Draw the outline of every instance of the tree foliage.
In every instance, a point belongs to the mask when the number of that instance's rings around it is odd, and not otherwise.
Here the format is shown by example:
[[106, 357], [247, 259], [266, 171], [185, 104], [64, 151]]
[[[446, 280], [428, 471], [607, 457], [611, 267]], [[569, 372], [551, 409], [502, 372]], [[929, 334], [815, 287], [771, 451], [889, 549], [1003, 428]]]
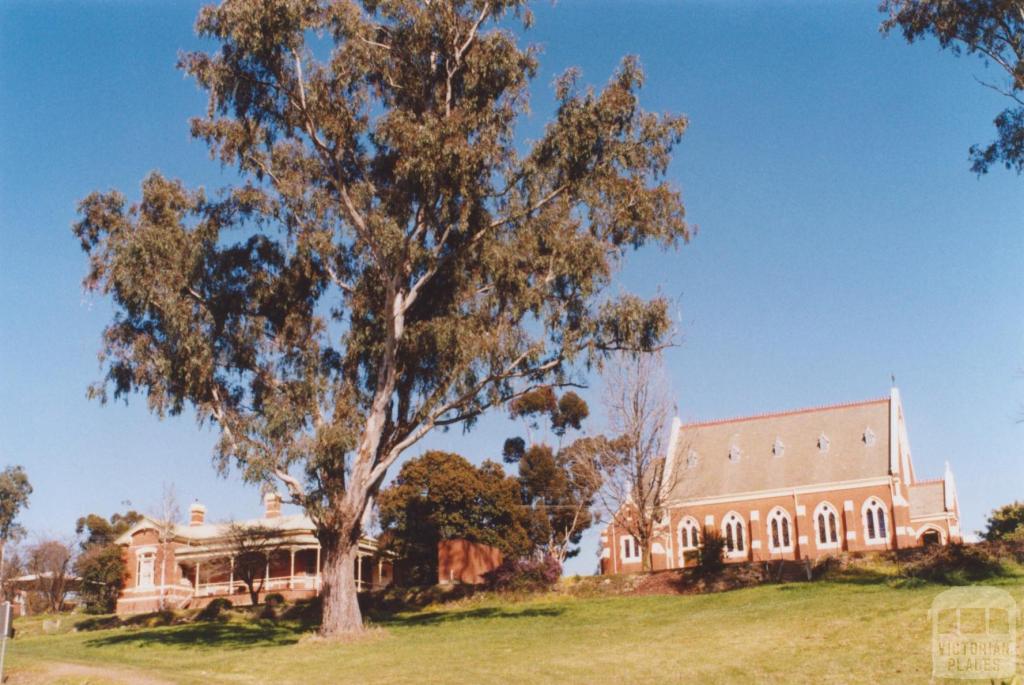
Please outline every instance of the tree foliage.
[[95, 613], [110, 613], [115, 609], [117, 599], [123, 586], [125, 571], [124, 551], [114, 540], [144, 518], [141, 513], [130, 510], [124, 513], [115, 513], [108, 519], [94, 513], [78, 518], [75, 531], [80, 538], [80, 552], [74, 563], [74, 571], [81, 579], [80, 595], [88, 612]]
[[0, 546], [20, 531], [15, 520], [19, 513], [28, 506], [29, 497], [34, 491], [22, 466], [7, 466], [0, 474]]
[[379, 508], [383, 537], [402, 560], [404, 574], [409, 584], [428, 585], [437, 583], [437, 563], [438, 541], [462, 538], [498, 547], [508, 558], [526, 555], [531, 547], [526, 526], [527, 522], [520, 504], [518, 481], [505, 475], [499, 464], [487, 461], [478, 468], [459, 455], [445, 452], [429, 451], [403, 465], [392, 484], [380, 493]]
[[[599, 473], [580, 457], [584, 454], [571, 448], [556, 450], [542, 441], [528, 446], [522, 437], [506, 439], [503, 449], [503, 460], [510, 464], [517, 464], [521, 498], [529, 520], [529, 530], [534, 549], [540, 557], [550, 556], [560, 565], [579, 552], [578, 545], [584, 533], [594, 522], [592, 507], [600, 482]], [[527, 420], [528, 428], [537, 429], [541, 419], [548, 419], [551, 431], [561, 439], [570, 427], [578, 431], [589, 414], [589, 406], [574, 392], [568, 391], [558, 398], [552, 388], [545, 386], [510, 403], [509, 410], [512, 417]]]
[[94, 544], [85, 548], [75, 559], [74, 570], [81, 580], [80, 596], [88, 613], [113, 613], [124, 581], [125, 571], [124, 551], [120, 546], [112, 544]]
[[1009, 504], [1004, 505], [992, 511], [987, 521], [986, 530], [981, 533], [986, 540], [993, 541], [1008, 539], [1024, 541], [1024, 502], [1015, 501]]
[[83, 550], [92, 545], [109, 545], [143, 519], [143, 515], [134, 510], [129, 510], [123, 513], [115, 513], [108, 519], [100, 515], [92, 513], [79, 518], [76, 522], [75, 533], [79, 536], [84, 536], [80, 544]]
[[1020, 174], [1024, 171], [1024, 0], [884, 0], [880, 8], [889, 15], [881, 26], [885, 34], [897, 28], [910, 43], [928, 36], [935, 37], [941, 46], [958, 54], [964, 53], [981, 56], [1005, 72], [1007, 78], [1004, 83], [983, 83], [1008, 98], [1014, 103], [998, 114], [994, 121], [997, 133], [997, 139], [986, 146], [973, 145], [970, 150], [973, 172], [984, 174], [994, 165], [1000, 164]]
[[362, 521], [390, 467], [404, 452], [435, 428], [472, 424], [481, 413], [540, 387], [567, 382], [579, 369], [611, 350], [656, 348], [669, 328], [667, 303], [608, 293], [613, 276], [627, 253], [650, 243], [671, 247], [689, 238], [680, 196], [664, 177], [686, 123], [682, 116], [644, 113], [637, 98], [644, 76], [636, 59], [626, 58], [604, 89], [582, 88], [574, 70], [557, 79], [555, 114], [537, 140], [522, 150], [515, 141], [516, 122], [528, 107], [528, 86], [537, 69], [536, 50], [520, 48], [506, 21], [529, 18], [525, 0], [228, 0], [200, 11], [196, 32], [217, 48], [183, 55], [179, 65], [210, 95], [207, 115], [192, 120], [191, 130], [223, 164], [236, 167], [240, 182], [213, 195], [155, 173], [144, 179], [137, 203], [117, 191], [91, 194], [81, 202], [74, 231], [90, 258], [85, 287], [111, 297], [118, 312], [102, 338], [107, 377], [91, 390], [99, 398], [141, 392], [160, 416], [190, 407], [222, 431], [216, 457], [221, 468], [236, 464], [250, 483], [280, 479], [316, 522], [326, 552], [323, 631], [329, 633], [360, 629], [352, 566]]
[[5, 599], [8, 595], [5, 581], [7, 572], [15, 568], [6, 560], [7, 548], [11, 541], [20, 537], [24, 531], [16, 521], [17, 517], [22, 510], [27, 508], [32, 489], [23, 467], [15, 465], [6, 467], [0, 474], [0, 600]]

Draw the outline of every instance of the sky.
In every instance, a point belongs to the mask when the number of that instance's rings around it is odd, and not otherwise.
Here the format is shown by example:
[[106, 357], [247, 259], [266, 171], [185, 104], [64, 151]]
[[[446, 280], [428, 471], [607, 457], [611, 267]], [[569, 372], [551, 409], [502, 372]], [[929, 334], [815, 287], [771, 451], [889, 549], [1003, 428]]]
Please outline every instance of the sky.
[[[536, 4], [536, 25], [520, 37], [544, 49], [523, 139], [540, 130], [552, 110], [552, 79], [571, 65], [582, 67], [584, 84], [604, 85], [623, 55], [638, 54], [648, 76], [640, 101], [647, 110], [685, 113], [691, 124], [674, 158], [669, 177], [681, 190], [696, 235], [689, 244], [665, 253], [652, 248], [629, 256], [615, 286], [620, 292], [669, 295], [675, 302], [680, 341], [665, 360], [682, 420], [712, 419], [886, 396], [894, 374], [902, 395], [917, 475], [939, 477], [947, 459], [956, 473], [965, 531], [980, 529], [990, 509], [1024, 496], [1024, 288], [1024, 178], [999, 168], [979, 178], [970, 172], [967, 149], [993, 138], [992, 118], [1007, 104], [975, 79], [998, 79], [999, 72], [970, 57], [957, 58], [928, 41], [909, 45], [899, 36], [882, 37], [875, 2], [715, 2], [566, 0]], [[188, 118], [205, 114], [205, 94], [174, 68], [178, 51], [208, 47], [192, 33], [198, 2], [3, 2], [0, 14], [0, 465], [23, 464], [36, 491], [20, 520], [34, 535], [71, 535], [77, 516], [156, 506], [164, 483], [173, 483], [184, 508], [194, 499], [205, 503], [211, 520], [255, 516], [261, 508], [258, 490], [233, 474], [218, 478], [210, 462], [215, 436], [186, 415], [161, 421], [147, 412], [144, 398], [103, 406], [86, 398], [86, 386], [102, 377], [97, 358], [102, 330], [113, 314], [109, 301], [82, 292], [86, 259], [70, 231], [78, 202], [92, 190], [118, 188], [135, 199], [142, 177], [155, 168], [192, 186], [221, 187], [234, 180], [188, 133]], [[411, 450], [449, 449], [476, 461], [499, 456], [503, 440], [522, 431], [501, 415], [493, 415], [467, 435], [458, 430], [432, 436]], [[596, 566], [596, 528], [566, 567], [569, 573], [592, 573]], [[603, 431], [597, 378], [584, 394], [595, 411], [587, 432]]]

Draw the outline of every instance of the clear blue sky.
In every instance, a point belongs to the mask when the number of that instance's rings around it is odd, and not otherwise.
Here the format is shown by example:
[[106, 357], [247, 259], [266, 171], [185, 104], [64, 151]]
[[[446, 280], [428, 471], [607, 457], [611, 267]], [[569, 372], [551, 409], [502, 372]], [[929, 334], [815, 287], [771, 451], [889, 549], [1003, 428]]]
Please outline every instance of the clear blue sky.
[[[525, 37], [545, 47], [527, 132], [542, 125], [551, 107], [551, 79], [569, 65], [581, 65], [586, 82], [604, 83], [622, 54], [637, 53], [648, 71], [643, 103], [648, 109], [685, 112], [692, 122], [671, 170], [699, 232], [691, 244], [674, 252], [637, 254], [622, 275], [622, 289], [678, 297], [683, 343], [668, 355], [674, 389], [683, 419], [712, 418], [883, 396], [894, 372], [903, 395], [918, 475], [939, 476], [945, 459], [955, 466], [966, 529], [979, 529], [989, 509], [1024, 495], [1024, 329], [1021, 270], [1024, 259], [1024, 179], [1000, 170], [978, 179], [969, 172], [966, 149], [993, 136], [992, 119], [1005, 103], [973, 79], [997, 75], [974, 59], [953, 57], [930, 42], [913, 45], [878, 35], [874, 2], [711, 3], [565, 0], [537, 5], [537, 24]], [[38, 533], [70, 534], [77, 515], [114, 512], [125, 499], [144, 510], [158, 499], [162, 481], [175, 483], [184, 505], [198, 497], [214, 519], [258, 513], [258, 493], [235, 478], [217, 479], [209, 461], [214, 435], [199, 431], [189, 416], [159, 422], [140, 400], [104, 407], [85, 399], [85, 387], [100, 375], [96, 358], [101, 330], [112, 313], [107, 302], [82, 295], [85, 260], [70, 232], [77, 201], [94, 189], [120, 188], [135, 198], [141, 178], [152, 169], [211, 188], [231, 180], [188, 135], [187, 118], [205, 112], [204, 95], [174, 68], [177, 50], [194, 48], [195, 2], [4, 2], [0, 9], [0, 464], [22, 463], [36, 489], [23, 523]], [[515, 426], [493, 417], [466, 437], [456, 430], [421, 445], [456, 450], [476, 460], [495, 456]], [[591, 572], [595, 565], [593, 533], [570, 572]]]

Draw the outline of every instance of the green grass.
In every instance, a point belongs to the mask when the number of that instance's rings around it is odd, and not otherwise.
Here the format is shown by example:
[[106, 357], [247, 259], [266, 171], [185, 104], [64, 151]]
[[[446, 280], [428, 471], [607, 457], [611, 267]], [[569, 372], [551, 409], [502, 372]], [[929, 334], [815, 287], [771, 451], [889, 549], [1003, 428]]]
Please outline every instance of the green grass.
[[[172, 683], [537, 683], [800, 683], [929, 682], [931, 670], [928, 607], [944, 585], [897, 586], [883, 569], [852, 574], [839, 581], [764, 586], [713, 595], [597, 597], [545, 596], [512, 603], [492, 597], [464, 600], [454, 604], [379, 618], [369, 640], [345, 644], [309, 640], [309, 627], [287, 621], [198, 622], [177, 626], [76, 631], [66, 622], [60, 634], [42, 635], [38, 619], [23, 621], [7, 656], [17, 678], [18, 669], [36, 670], [47, 661], [127, 668]], [[1024, 607], [1024, 575], [1018, 567], [1011, 574], [990, 583], [1004, 587]], [[60, 682], [103, 683], [102, 679], [65, 680]]]

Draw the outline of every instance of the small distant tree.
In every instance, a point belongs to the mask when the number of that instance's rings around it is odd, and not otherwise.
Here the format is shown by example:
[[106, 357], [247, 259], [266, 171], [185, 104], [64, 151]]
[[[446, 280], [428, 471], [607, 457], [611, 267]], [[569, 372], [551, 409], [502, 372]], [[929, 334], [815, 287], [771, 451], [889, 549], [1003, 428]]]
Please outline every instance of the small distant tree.
[[632, 535], [640, 546], [643, 570], [652, 570], [651, 551], [659, 525], [666, 519], [665, 504], [677, 481], [677, 473], [666, 467], [665, 438], [673, 407], [660, 354], [623, 355], [603, 370], [604, 402], [611, 435], [580, 439], [575, 448], [587, 456], [581, 463], [590, 463], [590, 467], [600, 472], [602, 479], [596, 498], [597, 504], [615, 527]]
[[144, 515], [134, 510], [129, 510], [123, 513], [115, 513], [108, 518], [92, 513], [79, 518], [76, 522], [75, 534], [81, 537], [80, 545], [83, 550], [91, 546], [98, 545], [102, 546], [111, 544], [120, 536], [142, 520]]
[[578, 545], [584, 532], [594, 523], [593, 507], [595, 495], [600, 484], [599, 472], [588, 467], [586, 453], [569, 447], [556, 450], [544, 442], [533, 443], [534, 433], [540, 426], [539, 421], [546, 418], [550, 423], [550, 429], [560, 444], [568, 429], [580, 430], [584, 419], [589, 415], [589, 406], [575, 392], [569, 391], [557, 398], [552, 388], [546, 387], [522, 397], [510, 404], [511, 417], [524, 419], [531, 444], [528, 448], [523, 438], [515, 437], [504, 441], [503, 458], [506, 463], [518, 465], [520, 492], [535, 550], [541, 556], [551, 556], [561, 567], [567, 559], [579, 554]]
[[16, 522], [17, 515], [27, 507], [32, 488], [22, 466], [7, 466], [0, 474], [0, 600], [5, 600], [4, 587], [5, 552], [8, 544], [23, 535], [24, 531]]
[[15, 590], [12, 580], [26, 574], [26, 565], [24, 555], [24, 551], [14, 544], [10, 544], [7, 548], [2, 561], [3, 566], [0, 569], [0, 598], [13, 598], [15, 594]]
[[43, 539], [28, 547], [26, 551], [26, 572], [36, 577], [30, 589], [36, 598], [40, 598], [45, 609], [56, 613], [63, 609], [66, 597], [71, 589], [70, 584], [74, 559], [74, 547], [64, 540], [54, 539]]
[[726, 540], [719, 530], [711, 527], [705, 527], [702, 534], [702, 544], [698, 552], [697, 561], [697, 569], [704, 574], [714, 574], [724, 569], [724, 558], [726, 546]]
[[404, 574], [410, 584], [426, 585], [437, 583], [437, 545], [442, 540], [463, 538], [497, 547], [507, 556], [518, 557], [529, 553], [531, 547], [523, 510], [520, 503], [518, 482], [505, 474], [500, 465], [488, 461], [477, 467], [461, 456], [453, 453], [430, 451], [403, 464], [393, 483], [382, 491], [379, 500], [380, 521], [387, 544], [402, 558]]
[[80, 595], [89, 613], [108, 613], [114, 610], [125, 576], [125, 563], [123, 549], [114, 542], [121, 535], [141, 520], [143, 515], [133, 510], [123, 513], [115, 513], [108, 519], [96, 514], [80, 517], [76, 523], [76, 535], [80, 536], [80, 552], [74, 564], [75, 573], [81, 578]]
[[1024, 502], [1016, 501], [993, 510], [988, 518], [986, 529], [980, 533], [987, 541], [1010, 540], [1024, 542]]
[[1008, 98], [1013, 103], [997, 115], [994, 121], [997, 133], [997, 139], [986, 146], [973, 145], [969, 151], [973, 171], [980, 174], [987, 172], [993, 164], [1000, 164], [1020, 174], [1024, 172], [1024, 2], [1015, 0], [884, 0], [879, 8], [889, 16], [882, 23], [883, 34], [898, 29], [909, 43], [928, 36], [935, 37], [942, 48], [951, 50], [955, 54], [978, 55], [1002, 70], [1007, 78], [1003, 83], [985, 82], [981, 84]]

